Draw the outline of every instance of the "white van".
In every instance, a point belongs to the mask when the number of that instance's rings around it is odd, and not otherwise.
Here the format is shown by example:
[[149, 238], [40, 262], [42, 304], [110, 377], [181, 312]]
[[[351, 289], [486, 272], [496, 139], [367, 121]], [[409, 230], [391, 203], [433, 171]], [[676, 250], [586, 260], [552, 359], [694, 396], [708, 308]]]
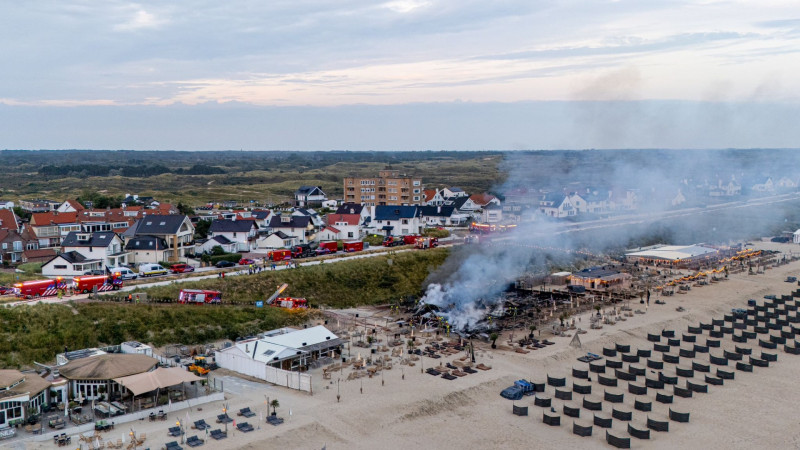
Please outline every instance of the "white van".
[[137, 278], [137, 274], [130, 269], [125, 267], [115, 267], [108, 269], [113, 275], [118, 277], [124, 280], [131, 280]]
[[168, 270], [158, 264], [141, 264], [139, 267], [139, 276], [142, 277], [165, 275], [168, 273]]

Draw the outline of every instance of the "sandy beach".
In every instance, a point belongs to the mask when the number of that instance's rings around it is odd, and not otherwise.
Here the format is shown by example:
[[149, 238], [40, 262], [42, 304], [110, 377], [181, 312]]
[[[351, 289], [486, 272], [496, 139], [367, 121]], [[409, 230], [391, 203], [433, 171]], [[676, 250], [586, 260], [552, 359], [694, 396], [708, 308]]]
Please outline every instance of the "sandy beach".
[[[225, 449], [300, 448], [354, 449], [389, 448], [543, 448], [610, 447], [605, 440], [605, 429], [594, 426], [593, 436], [580, 438], [572, 433], [572, 418], [561, 415], [561, 426], [551, 427], [542, 423], [543, 408], [533, 405], [533, 397], [525, 397], [514, 404], [529, 407], [529, 417], [512, 415], [512, 402], [499, 396], [500, 391], [522, 377], [539, 383], [549, 375], [565, 376], [571, 391], [573, 367], [589, 367], [575, 359], [589, 352], [600, 354], [605, 346], [628, 344], [633, 349], [653, 349], [646, 335], [671, 328], [679, 339], [687, 328], [731, 312], [731, 308], [744, 307], [750, 297], [763, 302], [764, 294], [787, 295], [799, 287], [783, 280], [800, 273], [800, 262], [795, 261], [757, 275], [737, 274], [722, 282], [694, 288], [686, 294], [665, 298], [667, 305], [651, 305], [646, 314], [636, 314], [622, 322], [598, 330], [588, 329], [588, 317], [582, 315], [580, 324], [588, 333], [580, 335], [582, 349], [569, 347], [570, 337], [554, 337], [555, 345], [525, 354], [515, 353], [506, 346], [507, 336], [500, 337], [496, 351], [483, 342], [476, 345], [477, 362], [493, 367], [488, 371], [482, 371], [450, 381], [422, 373], [421, 369], [452, 361], [464, 354], [435, 360], [425, 357], [413, 367], [396, 364], [382, 376], [346, 381], [350, 367], [324, 381], [320, 370], [314, 370], [313, 395], [225, 376], [226, 384], [226, 404], [237, 422], [247, 420], [232, 413], [248, 406], [258, 415], [248, 420], [257, 429], [248, 433], [234, 432], [229, 424], [229, 438], [220, 441], [208, 440], [204, 448]], [[800, 444], [799, 417], [795, 410], [800, 394], [794, 385], [800, 365], [800, 357], [785, 353], [779, 345], [777, 361], [767, 368], [755, 367], [752, 374], [734, 370], [735, 380], [726, 380], [724, 386], [709, 386], [708, 393], [695, 393], [693, 398], [677, 398], [671, 406], [653, 401], [653, 412], [646, 413], [633, 409], [634, 396], [628, 393], [626, 381], [614, 390], [625, 393], [623, 407], [633, 412], [633, 423], [642, 427], [648, 416], [667, 420], [669, 409], [690, 413], [689, 423], [669, 422], [670, 432], [652, 432], [650, 441], [631, 440], [632, 448], [686, 448], [724, 449], [735, 448], [797, 448]], [[157, 449], [176, 439], [168, 437], [166, 429], [177, 421], [205, 419], [210, 424], [223, 407], [222, 401], [187, 410], [171, 412], [168, 422], [142, 421], [132, 424], [137, 433], [147, 433], [145, 448]], [[279, 399], [278, 415], [286, 421], [277, 427], [265, 423], [266, 397]], [[628, 437], [626, 421], [614, 420], [611, 431], [620, 437]], [[797, 246], [763, 242], [755, 246], [788, 252]], [[711, 350], [716, 355], [735, 347], [727, 334], [720, 348]], [[592, 376], [592, 398], [603, 399], [603, 389]], [[26, 449], [57, 449], [52, 443], [28, 443]], [[581, 409], [579, 423], [591, 424], [592, 411]], [[107, 432], [107, 439], [115, 441], [130, 429]], [[754, 340], [739, 345], [752, 348], [755, 356], [762, 352]], [[553, 399], [553, 406], [559, 414], [565, 401]], [[583, 395], [573, 394], [573, 400], [566, 403], [580, 405]], [[604, 401], [602, 414], [611, 416], [611, 405]], [[187, 434], [205, 438], [204, 433], [187, 429]], [[691, 380], [701, 383], [704, 374], [696, 373]], [[708, 355], [698, 354], [694, 361], [708, 360]], [[554, 388], [547, 385], [546, 396], [553, 397]], [[703, 343], [708, 337], [708, 331], [696, 338]], [[690, 360], [684, 359], [679, 367], [691, 366]], [[650, 389], [647, 396], [654, 400], [656, 390]], [[76, 437], [71, 448], [78, 448]], [[337, 403], [337, 385], [341, 396]], [[656, 376], [647, 369], [649, 378]], [[670, 365], [665, 372], [675, 371]]]

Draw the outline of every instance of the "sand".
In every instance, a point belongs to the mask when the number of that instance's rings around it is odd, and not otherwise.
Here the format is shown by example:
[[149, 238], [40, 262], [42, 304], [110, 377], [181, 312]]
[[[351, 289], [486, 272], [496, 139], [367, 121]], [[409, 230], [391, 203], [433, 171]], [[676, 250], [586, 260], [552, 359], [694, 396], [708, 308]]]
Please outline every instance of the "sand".
[[[667, 305], [650, 305], [649, 312], [580, 336], [582, 349], [569, 348], [570, 337], [551, 338], [557, 344], [523, 355], [502, 347], [494, 351], [485, 343], [477, 344], [478, 361], [493, 367], [452, 381], [420, 373], [420, 362], [414, 367], [396, 365], [384, 374], [384, 386], [380, 376], [345, 382], [349, 371], [333, 375], [332, 380], [323, 380], [319, 370], [314, 371], [313, 395], [244, 381], [243, 390], [227, 394], [230, 412], [246, 406], [263, 413], [266, 394], [281, 401], [278, 414], [287, 421], [276, 427], [261, 422], [260, 429], [247, 433], [234, 432], [226, 441], [212, 441], [203, 448], [228, 449], [299, 448], [357, 449], [394, 448], [582, 448], [607, 447], [604, 430], [595, 425], [593, 436], [581, 438], [572, 434], [572, 418], [562, 416], [560, 428], [542, 424], [542, 408], [533, 405], [533, 397], [525, 397], [515, 404], [529, 407], [529, 417], [513, 416], [511, 401], [501, 398], [499, 392], [520, 377], [543, 382], [548, 374], [567, 376], [567, 386], [572, 386], [571, 368], [583, 366], [575, 358], [589, 352], [601, 354], [603, 347], [619, 343], [652, 350], [652, 343], [646, 341], [647, 333], [660, 333], [662, 329], [674, 329], [678, 338], [690, 326], [720, 318], [734, 307], [744, 307], [748, 298], [762, 299], [765, 294], [787, 295], [799, 286], [784, 281], [787, 275], [800, 275], [800, 261], [768, 270], [762, 275], [735, 274], [726, 281], [692, 289], [688, 294], [665, 298]], [[736, 379], [721, 386], [709, 386], [709, 394], [695, 394], [693, 399], [676, 398], [672, 409], [691, 413], [690, 423], [670, 422], [669, 433], [651, 432], [651, 441], [631, 440], [633, 448], [675, 449], [680, 448], [728, 449], [733, 448], [797, 448], [800, 444], [800, 415], [796, 411], [800, 394], [794, 385], [800, 365], [800, 356], [789, 355], [778, 349], [778, 361], [767, 368], [754, 368], [754, 373], [735, 372]], [[147, 433], [147, 447], [158, 448], [175, 439], [167, 437], [166, 428], [174, 425], [174, 417], [186, 417], [186, 410], [173, 413], [167, 423], [136, 422], [136, 431]], [[643, 427], [647, 414], [633, 409], [633, 398], [624, 381], [617, 390], [625, 393], [624, 409], [633, 411], [634, 423]], [[210, 423], [223, 404], [202, 405], [203, 411], [189, 411], [191, 420], [205, 419]], [[667, 418], [669, 406], [654, 402], [650, 417]], [[778, 249], [787, 253], [798, 248], [790, 244], [759, 243], [756, 247]], [[614, 419], [613, 432], [627, 438], [626, 423]], [[456, 358], [450, 356], [439, 360], [423, 359], [425, 369]], [[592, 373], [593, 397], [601, 399], [603, 392]], [[726, 336], [721, 349], [711, 349], [718, 356], [724, 349], [733, 350], [733, 343]], [[591, 412], [581, 408], [581, 423], [592, 423]], [[52, 443], [28, 444], [28, 448], [43, 449], [56, 448]], [[560, 414], [564, 401], [553, 399], [554, 407]], [[583, 397], [574, 393], [572, 404], [580, 404]], [[341, 401], [337, 402], [337, 381], [340, 377]], [[602, 414], [610, 416], [611, 410], [606, 401]], [[584, 316], [579, 324], [588, 329], [588, 318]], [[707, 332], [697, 338], [700, 343], [708, 337]], [[546, 395], [553, 397], [553, 388], [548, 386]], [[630, 303], [634, 310], [643, 306], [636, 302]], [[248, 421], [258, 427], [258, 416]], [[497, 344], [506, 343], [507, 337], [502, 335]], [[745, 345], [761, 352], [751, 341]], [[695, 374], [694, 381], [702, 380], [703, 374]], [[120, 432], [108, 434], [115, 441]], [[655, 391], [650, 388], [649, 397], [655, 399]], [[692, 365], [684, 359], [680, 367]], [[681, 305], [686, 311], [675, 311]]]

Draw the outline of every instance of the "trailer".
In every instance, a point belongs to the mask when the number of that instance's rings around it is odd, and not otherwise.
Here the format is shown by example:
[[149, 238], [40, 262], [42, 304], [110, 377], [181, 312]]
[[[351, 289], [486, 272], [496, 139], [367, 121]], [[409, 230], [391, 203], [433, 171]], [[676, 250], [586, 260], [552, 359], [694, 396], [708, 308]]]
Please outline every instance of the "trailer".
[[74, 277], [72, 281], [72, 287], [75, 292], [87, 293], [92, 292], [101, 292], [115, 290], [119, 290], [123, 285], [123, 281], [120, 277], [113, 275], [87, 276]]
[[53, 296], [58, 295], [59, 290], [63, 292], [68, 286], [61, 276], [55, 279], [37, 280], [23, 282], [14, 284], [14, 292], [17, 297], [28, 298]]
[[324, 241], [319, 243], [317, 250], [318, 254], [320, 249], [327, 249], [328, 251], [324, 253], [336, 253], [338, 250], [338, 242], [336, 241]]
[[363, 251], [364, 246], [362, 241], [347, 241], [349, 242], [344, 242], [343, 245], [344, 252], [354, 252]]
[[193, 289], [182, 289], [179, 294], [179, 303], [183, 304], [187, 303], [196, 304], [217, 304], [221, 303], [221, 295], [222, 297], [221, 291]]

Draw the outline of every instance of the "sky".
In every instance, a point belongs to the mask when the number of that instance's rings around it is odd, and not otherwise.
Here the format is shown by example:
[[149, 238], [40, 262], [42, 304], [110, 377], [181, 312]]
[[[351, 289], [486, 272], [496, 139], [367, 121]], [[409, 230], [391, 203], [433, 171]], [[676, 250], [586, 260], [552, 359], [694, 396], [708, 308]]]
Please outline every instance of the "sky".
[[800, 133], [790, 120], [800, 113], [800, 9], [794, 1], [701, 1], [359, 0], [185, 1], [158, 2], [41, 0], [5, 3], [0, 20], [0, 148], [68, 148], [209, 150], [213, 149], [364, 150], [610, 148], [705, 148], [796, 147]]

